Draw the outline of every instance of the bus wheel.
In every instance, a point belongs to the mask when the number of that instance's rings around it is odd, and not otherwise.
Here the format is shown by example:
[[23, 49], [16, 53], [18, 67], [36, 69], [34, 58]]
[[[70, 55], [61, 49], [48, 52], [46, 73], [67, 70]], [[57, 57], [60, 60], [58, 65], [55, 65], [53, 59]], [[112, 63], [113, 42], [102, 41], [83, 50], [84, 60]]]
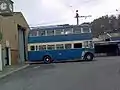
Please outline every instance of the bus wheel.
[[50, 61], [52, 61], [50, 56], [47, 55], [43, 57], [43, 59], [44, 63], [48, 64], [52, 62]]
[[91, 53], [86, 53], [84, 56], [84, 60], [88, 61], [92, 61], [94, 57], [95, 56]]

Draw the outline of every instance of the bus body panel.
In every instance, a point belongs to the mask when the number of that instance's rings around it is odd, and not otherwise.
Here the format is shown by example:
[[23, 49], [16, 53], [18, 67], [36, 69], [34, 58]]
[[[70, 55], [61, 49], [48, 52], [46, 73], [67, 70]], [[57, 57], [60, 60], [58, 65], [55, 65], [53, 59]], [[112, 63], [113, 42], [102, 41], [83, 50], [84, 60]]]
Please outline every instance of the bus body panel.
[[50, 36], [44, 36], [38, 37], [40, 36], [34, 37], [29, 37], [28, 40], [29, 40], [28, 43], [38, 43], [36, 42], [42, 43], [55, 42], [59, 42], [63, 41], [61, 42], [66, 41], [73, 41], [77, 40], [75, 41], [80, 40], [91, 40], [92, 38], [92, 34], [90, 33], [83, 33], [81, 34], [75, 34], [71, 35], [73, 34], [66, 35], [62, 35]]
[[82, 52], [84, 52], [84, 51], [93, 53], [94, 52], [92, 48], [91, 50], [89, 49], [85, 49], [87, 50], [80, 48], [82, 49], [72, 49], [66, 50], [68, 49], [64, 50], [52, 50], [48, 51], [50, 50], [46, 51], [28, 51], [28, 58], [29, 56], [28, 60], [31, 61], [42, 61], [44, 56], [49, 55], [53, 60], [54, 61], [70, 60], [78, 59], [82, 59]]

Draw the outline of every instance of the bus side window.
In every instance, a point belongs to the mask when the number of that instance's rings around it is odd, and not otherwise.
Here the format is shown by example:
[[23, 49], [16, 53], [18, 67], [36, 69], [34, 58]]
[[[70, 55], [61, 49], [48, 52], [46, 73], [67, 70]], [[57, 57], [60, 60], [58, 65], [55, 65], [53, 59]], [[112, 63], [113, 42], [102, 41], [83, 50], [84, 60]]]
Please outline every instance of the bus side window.
[[82, 48], [82, 43], [75, 43], [74, 46], [74, 48]]
[[55, 45], [48, 45], [47, 48], [47, 50], [55, 50]]
[[65, 44], [65, 49], [71, 49], [72, 47], [72, 45], [70, 44]]
[[54, 34], [54, 30], [47, 30], [47, 36], [53, 36]]
[[35, 46], [30, 46], [30, 50], [32, 51], [35, 51]]
[[64, 49], [64, 45], [62, 44], [57, 44], [56, 47], [57, 51], [58, 50]]
[[80, 34], [81, 32], [81, 27], [74, 27], [73, 30], [74, 34]]
[[40, 45], [39, 48], [39, 50], [46, 50], [46, 45]]
[[72, 33], [72, 28], [66, 28], [65, 30], [64, 28], [64, 33], [67, 34], [72, 34], [73, 32]]
[[82, 30], [83, 33], [90, 33], [91, 31], [89, 27], [83, 27]]
[[37, 36], [37, 30], [31, 30], [29, 33], [29, 35], [30, 37]]
[[56, 34], [55, 32], [55, 35], [62, 35], [63, 30], [61, 29], [55, 30]]
[[39, 36], [45, 36], [45, 30], [39, 30], [38, 33]]

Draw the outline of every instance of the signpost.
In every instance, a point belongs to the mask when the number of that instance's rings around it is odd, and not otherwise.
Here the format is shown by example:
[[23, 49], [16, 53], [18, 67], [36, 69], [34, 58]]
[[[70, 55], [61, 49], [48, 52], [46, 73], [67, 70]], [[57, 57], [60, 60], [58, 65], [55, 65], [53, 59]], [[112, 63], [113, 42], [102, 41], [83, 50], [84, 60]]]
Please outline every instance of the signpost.
[[2, 58], [2, 47], [0, 43], [0, 71], [4, 70], [3, 69], [3, 65]]

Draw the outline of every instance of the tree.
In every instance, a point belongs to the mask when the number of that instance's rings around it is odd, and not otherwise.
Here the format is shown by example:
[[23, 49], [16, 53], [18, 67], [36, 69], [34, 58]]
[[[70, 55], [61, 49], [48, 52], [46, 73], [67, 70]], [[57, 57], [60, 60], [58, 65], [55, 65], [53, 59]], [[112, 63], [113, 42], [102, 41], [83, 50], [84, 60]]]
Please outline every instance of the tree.
[[92, 28], [92, 32], [94, 37], [97, 37], [99, 35], [105, 33], [103, 32], [113, 31], [119, 28], [120, 28], [119, 25], [120, 27], [120, 15], [118, 16], [118, 20], [116, 16], [112, 15], [111, 16], [105, 15], [107, 16], [98, 17], [100, 18], [96, 19], [92, 22], [91, 21]]

